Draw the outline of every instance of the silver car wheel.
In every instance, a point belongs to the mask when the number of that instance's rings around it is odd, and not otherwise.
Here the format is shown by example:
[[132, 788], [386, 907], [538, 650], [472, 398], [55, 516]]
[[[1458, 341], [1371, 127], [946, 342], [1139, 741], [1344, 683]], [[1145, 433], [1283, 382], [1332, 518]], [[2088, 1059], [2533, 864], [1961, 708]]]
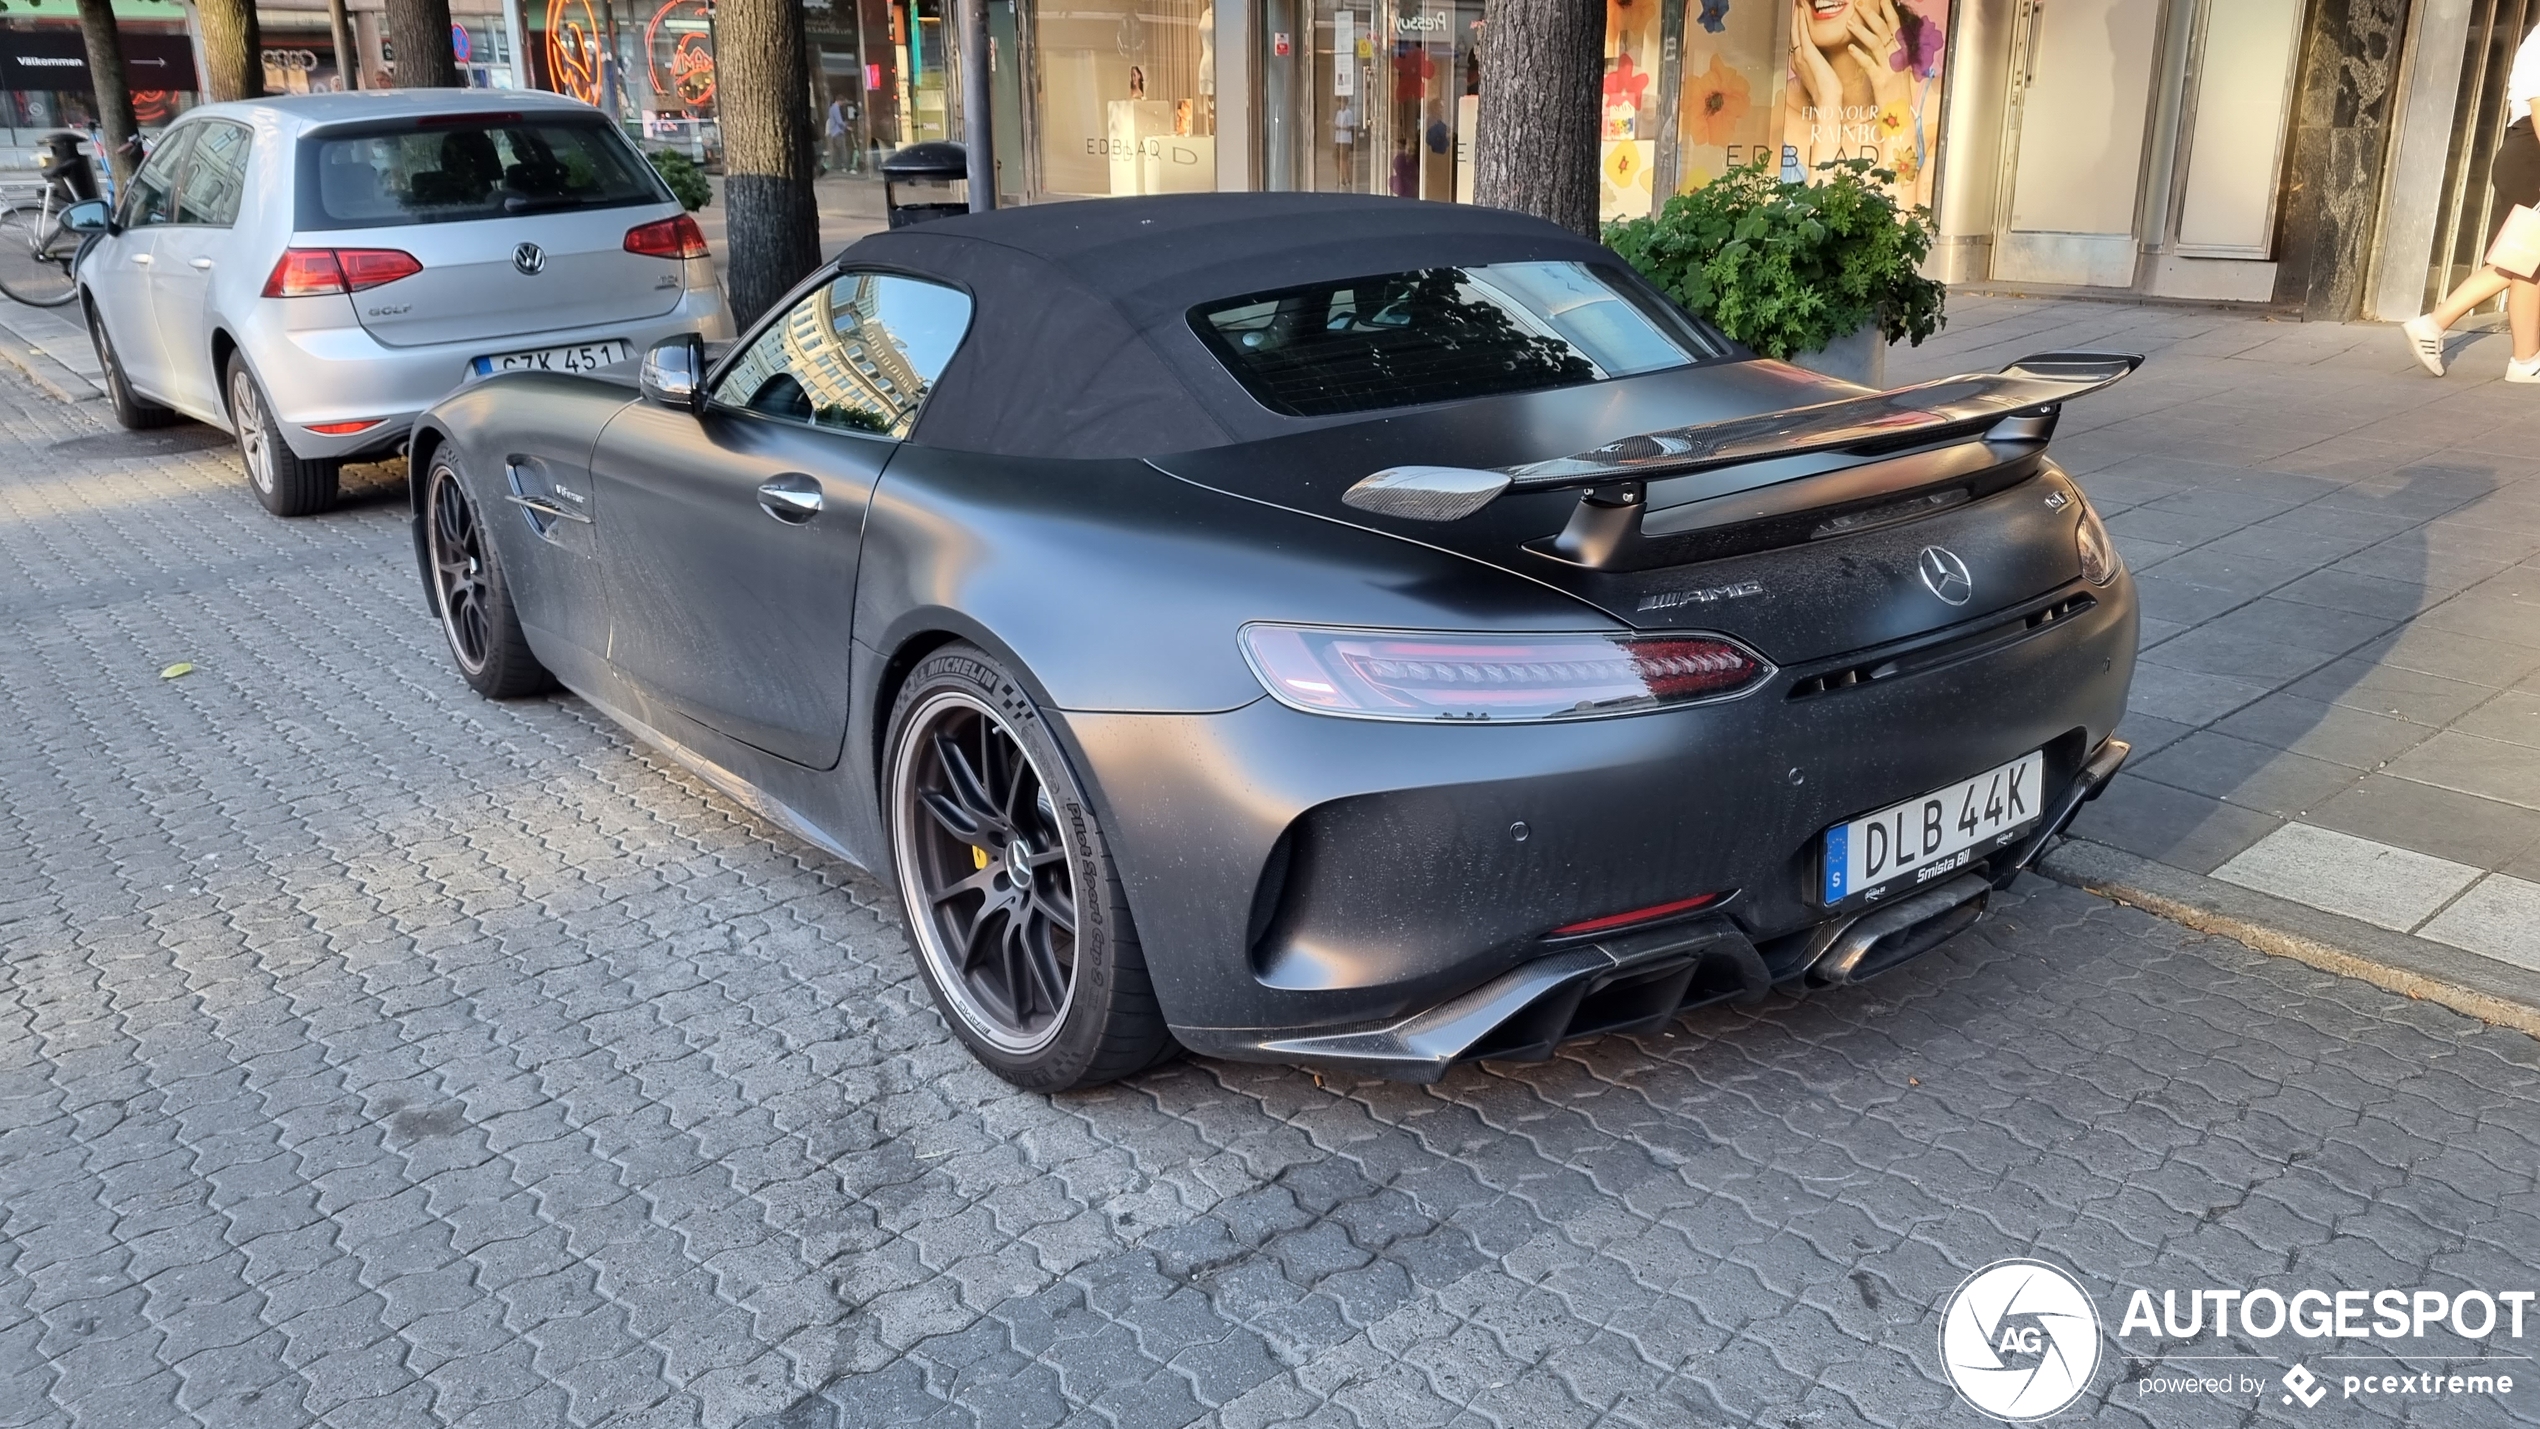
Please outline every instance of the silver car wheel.
[[269, 433], [259, 394], [252, 376], [241, 366], [231, 374], [230, 408], [247, 473], [258, 491], [269, 493], [274, 490], [275, 479]]
[[910, 713], [891, 773], [894, 862], [914, 935], [933, 980], [962, 1021], [980, 1038], [1005, 1053], [1030, 1056], [1056, 1040], [1074, 1003], [1077, 966], [1078, 892], [1072, 870], [1079, 865], [1071, 834], [1055, 812], [1045, 779], [1007, 721], [987, 704], [957, 689], [931, 694]]

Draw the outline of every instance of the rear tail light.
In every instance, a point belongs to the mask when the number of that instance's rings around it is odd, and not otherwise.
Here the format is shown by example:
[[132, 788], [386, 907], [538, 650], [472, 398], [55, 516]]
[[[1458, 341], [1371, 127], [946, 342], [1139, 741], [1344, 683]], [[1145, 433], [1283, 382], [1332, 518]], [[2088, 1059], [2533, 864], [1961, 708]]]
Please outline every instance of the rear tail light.
[[385, 419], [367, 419], [361, 420], [328, 423], [308, 424], [306, 430], [323, 435], [346, 435], [355, 434], [381, 425]]
[[2085, 496], [2080, 502], [2081, 511], [2076, 531], [2077, 555], [2082, 573], [2092, 585], [2104, 587], [2114, 580], [2122, 564], [2116, 546], [2098, 515]]
[[284, 251], [270, 275], [262, 295], [271, 298], [337, 294], [364, 291], [422, 271], [422, 264], [410, 254], [399, 250], [294, 248]]
[[1545, 937], [1560, 938], [1606, 932], [1635, 925], [1657, 921], [1702, 909], [1719, 901], [1719, 894], [1708, 893], [1696, 896], [1611, 915], [1579, 921], [1552, 929]]
[[624, 236], [625, 251], [647, 256], [676, 259], [703, 258], [709, 256], [705, 239], [700, 228], [691, 216], [684, 214], [633, 228]]
[[1587, 633], [1510, 635], [1402, 633], [1257, 624], [1243, 627], [1239, 643], [1259, 678], [1277, 700], [1303, 711], [1369, 718], [1485, 722], [1546, 720], [1630, 713], [1735, 694], [1758, 684], [1771, 667], [1736, 643], [1712, 636], [1624, 636]]

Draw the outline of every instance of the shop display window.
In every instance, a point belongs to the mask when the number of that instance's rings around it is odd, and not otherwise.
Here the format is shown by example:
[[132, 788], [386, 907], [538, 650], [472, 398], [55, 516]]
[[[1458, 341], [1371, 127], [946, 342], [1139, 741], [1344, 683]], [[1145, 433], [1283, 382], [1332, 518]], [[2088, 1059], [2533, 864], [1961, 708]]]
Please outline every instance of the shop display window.
[[1207, 0], [1072, 0], [1064, 9], [1044, 6], [1030, 11], [1038, 65], [1041, 184], [1047, 192], [1072, 195], [1122, 195], [1211, 191], [1216, 190], [1214, 8]]

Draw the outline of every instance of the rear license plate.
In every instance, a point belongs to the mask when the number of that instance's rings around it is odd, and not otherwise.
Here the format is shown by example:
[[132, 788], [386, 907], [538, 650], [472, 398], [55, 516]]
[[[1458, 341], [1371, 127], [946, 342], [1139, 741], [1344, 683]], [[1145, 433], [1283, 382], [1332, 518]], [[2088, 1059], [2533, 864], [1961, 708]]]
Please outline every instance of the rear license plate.
[[631, 346], [622, 340], [606, 340], [596, 342], [478, 357], [473, 360], [473, 371], [480, 376], [513, 371], [550, 371], [580, 373], [623, 362], [631, 356]]
[[1831, 828], [1825, 833], [1822, 902], [1829, 907], [1848, 901], [1875, 901], [1900, 887], [1911, 888], [1953, 871], [2025, 834], [2039, 819], [2043, 764], [2040, 751], [1978, 775]]

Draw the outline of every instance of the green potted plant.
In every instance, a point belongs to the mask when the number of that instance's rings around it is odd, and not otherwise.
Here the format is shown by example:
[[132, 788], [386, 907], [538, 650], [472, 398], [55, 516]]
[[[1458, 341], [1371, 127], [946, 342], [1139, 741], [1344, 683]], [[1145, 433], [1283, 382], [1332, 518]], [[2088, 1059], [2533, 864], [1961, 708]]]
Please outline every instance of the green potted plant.
[[674, 150], [661, 150], [648, 155], [651, 161], [684, 209], [692, 212], [704, 208], [711, 202], [712, 190], [706, 175], [686, 156]]
[[1901, 209], [1885, 187], [1895, 176], [1861, 158], [1820, 165], [1815, 183], [1786, 182], [1760, 163], [1732, 170], [1706, 186], [1671, 198], [1655, 216], [1610, 223], [1605, 243], [1675, 300], [1763, 356], [1784, 360], [1870, 386], [1882, 386], [1885, 346], [1900, 339], [1918, 344], [1943, 325], [1945, 288], [1918, 271], [1934, 237], [1927, 211]]

